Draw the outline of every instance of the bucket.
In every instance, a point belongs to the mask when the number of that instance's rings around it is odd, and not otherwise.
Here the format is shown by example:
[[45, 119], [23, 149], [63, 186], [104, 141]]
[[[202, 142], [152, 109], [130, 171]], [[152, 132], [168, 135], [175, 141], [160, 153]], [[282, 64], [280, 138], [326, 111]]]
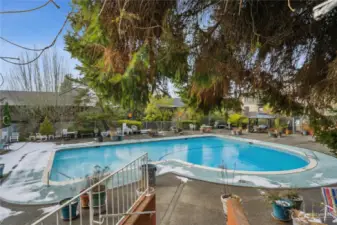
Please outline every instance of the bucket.
[[291, 219], [291, 214], [290, 210], [292, 209], [293, 205], [293, 204], [290, 200], [286, 199], [281, 199], [273, 202], [272, 205], [273, 210], [272, 214], [275, 219], [283, 221], [290, 221]]
[[[71, 201], [70, 208], [69, 205], [64, 206], [61, 210], [63, 220], [67, 220], [66, 221], [70, 220], [71, 217], [72, 221], [74, 219], [77, 217], [77, 214], [78, 200]], [[59, 204], [61, 205], [70, 200], [72, 198], [68, 198], [61, 200]]]
[[103, 191], [97, 192], [93, 192], [92, 195], [92, 203], [93, 207], [99, 207], [105, 205], [106, 195], [106, 193], [104, 189]]

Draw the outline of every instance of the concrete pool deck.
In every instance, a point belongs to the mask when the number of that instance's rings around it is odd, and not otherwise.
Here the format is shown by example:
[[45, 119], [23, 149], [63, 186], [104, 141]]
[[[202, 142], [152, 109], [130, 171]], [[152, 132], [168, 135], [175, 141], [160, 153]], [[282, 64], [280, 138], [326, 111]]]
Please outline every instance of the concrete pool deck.
[[[55, 203], [64, 198], [73, 196], [80, 192], [85, 186], [85, 181], [79, 181], [75, 185], [67, 184], [56, 186], [48, 186], [41, 179], [51, 153], [55, 150], [55, 143], [28, 143], [19, 149], [7, 154], [7, 156], [15, 154], [18, 158], [18, 164], [11, 170], [11, 174], [3, 183], [0, 188], [0, 198], [5, 201], [15, 204], [48, 204]], [[206, 170], [201, 167], [191, 165], [187, 165], [178, 161], [165, 161], [158, 164], [158, 175], [162, 175], [166, 173], [174, 173], [178, 175], [200, 180], [216, 183], [225, 183], [237, 186], [249, 186], [273, 188], [292, 188], [315, 187], [329, 185], [337, 182], [337, 163], [337, 159], [321, 153], [315, 152], [319, 159], [318, 165], [314, 168], [310, 170], [292, 174], [273, 174], [261, 175], [235, 174], [229, 173], [224, 180], [218, 170]], [[308, 141], [309, 137], [305, 137], [297, 135], [289, 136], [282, 138], [271, 138], [264, 134], [247, 134], [239, 137], [258, 140], [269, 141], [274, 143], [285, 143], [289, 145], [302, 147], [310, 149], [301, 151], [309, 151], [317, 149], [324, 152], [328, 151], [325, 147], [312, 141]], [[70, 145], [70, 148], [87, 145], [87, 142]], [[5, 155], [3, 155], [1, 161], [7, 162]], [[20, 151], [25, 154], [23, 156], [19, 155]], [[144, 139], [144, 136], [134, 136], [140, 138]], [[5, 167], [5, 172], [8, 172], [8, 167]], [[29, 151], [32, 147], [34, 151]], [[23, 145], [21, 142], [17, 145]]]
[[[220, 200], [220, 195], [223, 189], [223, 185], [216, 184], [189, 179], [182, 179], [172, 174], [168, 174], [157, 177], [156, 196], [156, 211], [157, 225], [204, 225], [208, 224], [215, 225], [225, 225], [222, 206]], [[241, 197], [244, 210], [251, 225], [278, 225], [293, 224], [290, 222], [287, 223], [276, 221], [271, 217], [271, 205], [267, 203], [263, 194], [266, 190], [244, 187], [230, 187], [231, 192]], [[6, 225], [13, 225], [30, 224], [53, 209], [53, 205], [28, 206], [16, 205], [4, 202], [0, 202], [1, 207], [12, 210], [12, 216], [5, 218], [1, 224]], [[320, 204], [322, 201], [321, 193], [319, 188], [313, 188], [311, 189], [298, 189], [299, 193], [303, 196], [305, 204], [304, 204], [306, 212], [319, 212], [323, 208]], [[72, 225], [80, 225], [79, 219], [72, 221]], [[44, 224], [55, 224], [55, 218], [53, 219]], [[329, 225], [334, 225], [329, 217], [326, 223]], [[61, 221], [60, 223], [65, 225], [70, 223]], [[88, 214], [88, 211], [81, 212]]]
[[[219, 225], [224, 223], [221, 204], [219, 198], [223, 185], [200, 181], [190, 179], [187, 183], [183, 183], [172, 174], [158, 176], [156, 192], [157, 194], [157, 224], [167, 224], [187, 225], [192, 224], [199, 225], [210, 224]], [[240, 187], [231, 187], [232, 192], [241, 196], [243, 200], [243, 205], [251, 225], [271, 225], [288, 224], [273, 220], [270, 215], [271, 209], [270, 205], [265, 203], [265, 199], [258, 188]], [[23, 205], [13, 204], [0, 200], [0, 206], [9, 210], [2, 223], [0, 217], [0, 224], [10, 225], [29, 224], [47, 212], [51, 210], [53, 206], [40, 203], [42, 205]], [[30, 151], [22, 147], [22, 143], [18, 143], [14, 151], [8, 154], [15, 154], [17, 157], [17, 162], [12, 162], [6, 172], [12, 171], [12, 175], [20, 172], [26, 163], [33, 164], [48, 159], [48, 154], [43, 150], [47, 147], [54, 147], [54, 143], [41, 143], [43, 147], [34, 149]], [[295, 146], [309, 149], [327, 154], [330, 154], [329, 149], [318, 143], [311, 141], [310, 137], [298, 135], [293, 135], [282, 138], [271, 138], [264, 134], [247, 134], [240, 137], [254, 139]], [[48, 189], [38, 185], [39, 179], [33, 179], [43, 176], [33, 169], [29, 171], [22, 173], [21, 181], [27, 184], [27, 191], [34, 190], [26, 195], [24, 186], [19, 190], [10, 190], [6, 195], [12, 195], [22, 199], [30, 199], [34, 198], [38, 195], [33, 191], [49, 193]], [[309, 189], [299, 190], [305, 201], [306, 210], [309, 212], [313, 211], [318, 212], [322, 209], [321, 205], [322, 200], [320, 188], [311, 188]], [[88, 139], [72, 140], [64, 143], [78, 143], [79, 141], [88, 142], [89, 138]], [[8, 163], [4, 155], [0, 155], [0, 162]], [[220, 134], [227, 134], [230, 132], [221, 130]], [[144, 138], [144, 136], [135, 136], [131, 138]], [[10, 180], [5, 180], [3, 184], [4, 185]], [[71, 190], [70, 185], [66, 189]], [[332, 224], [330, 220], [327, 224]], [[176, 193], [180, 193], [178, 197]]]

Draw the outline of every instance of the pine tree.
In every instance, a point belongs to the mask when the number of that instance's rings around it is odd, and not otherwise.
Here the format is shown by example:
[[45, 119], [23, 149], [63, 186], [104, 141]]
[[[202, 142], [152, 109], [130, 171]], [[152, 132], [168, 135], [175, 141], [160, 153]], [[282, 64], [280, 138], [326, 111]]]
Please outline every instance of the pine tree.
[[7, 101], [6, 103], [3, 110], [2, 126], [3, 127], [7, 127], [11, 125], [11, 117], [8, 103]]
[[39, 132], [43, 135], [50, 135], [54, 133], [54, 129], [52, 124], [49, 120], [48, 117], [45, 117], [44, 121], [40, 124]]

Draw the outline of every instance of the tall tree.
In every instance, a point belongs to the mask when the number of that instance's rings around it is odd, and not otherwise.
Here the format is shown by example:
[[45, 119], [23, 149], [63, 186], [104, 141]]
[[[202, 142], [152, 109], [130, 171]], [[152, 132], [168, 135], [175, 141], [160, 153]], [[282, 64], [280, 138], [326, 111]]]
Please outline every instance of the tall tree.
[[245, 1], [185, 0], [171, 1], [145, 0], [140, 5], [127, 0], [108, 0], [104, 1], [84, 0], [73, 1], [76, 12], [72, 17], [72, 31], [65, 37], [67, 46], [73, 57], [79, 58], [83, 66], [79, 67], [84, 76], [82, 80], [105, 98], [121, 101], [124, 106], [148, 101], [150, 94], [159, 90], [165, 91], [165, 81], [170, 80], [180, 89], [180, 93], [190, 104], [206, 111], [222, 106], [237, 107], [239, 98], [243, 96], [255, 96], [270, 104], [274, 110], [290, 113], [308, 113], [312, 115], [320, 115], [324, 109], [335, 103], [337, 98], [336, 85], [337, 9], [333, 10], [320, 21], [314, 20], [312, 10], [318, 1], [263, 1], [253, 0]]
[[[66, 109], [64, 106], [69, 103], [71, 93], [63, 94], [60, 93], [61, 86], [71, 86], [65, 82], [65, 77], [67, 73], [70, 78], [67, 65], [62, 56], [60, 56], [56, 49], [50, 49], [43, 53], [42, 57], [26, 65], [13, 65], [8, 75], [9, 79], [10, 96], [15, 103], [18, 103], [18, 107], [13, 106], [13, 110], [18, 114], [21, 119], [31, 122], [34, 126], [38, 127], [38, 124], [47, 116], [52, 122], [59, 121], [61, 117], [64, 119], [61, 114], [70, 113], [70, 108]], [[30, 61], [35, 58], [37, 53], [25, 52], [20, 59], [23, 61]], [[21, 93], [18, 91], [32, 92], [32, 95]], [[24, 103], [26, 106], [25, 111], [19, 106]]]

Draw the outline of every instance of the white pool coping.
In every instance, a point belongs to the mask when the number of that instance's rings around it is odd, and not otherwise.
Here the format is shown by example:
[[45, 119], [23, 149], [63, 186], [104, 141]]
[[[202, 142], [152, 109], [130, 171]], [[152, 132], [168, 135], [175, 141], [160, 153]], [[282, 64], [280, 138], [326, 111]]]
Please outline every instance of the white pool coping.
[[[52, 151], [49, 158], [47, 166], [43, 173], [42, 181], [44, 184], [55, 185], [66, 185], [82, 181], [86, 178], [78, 178], [66, 181], [53, 181], [48, 179], [51, 171], [56, 151], [68, 150], [69, 149], [74, 150], [88, 147], [92, 147], [109, 146], [151, 142], [160, 141], [170, 140], [185, 139], [204, 137], [216, 137], [226, 139], [234, 140], [262, 146], [271, 147], [276, 151], [280, 151], [295, 155], [307, 161], [309, 163], [305, 166], [297, 169], [278, 171], [255, 171], [233, 170], [226, 169], [227, 172], [232, 174], [261, 175], [277, 175], [292, 174], [307, 171], [316, 167], [318, 163], [314, 158], [310, 157], [301, 150], [301, 148], [285, 145], [251, 139], [230, 136], [226, 135], [212, 134], [201, 134], [197, 135], [185, 135], [179, 136], [150, 139], [126, 140], [118, 142], [109, 142], [99, 143], [93, 142], [73, 145], [69, 145], [59, 146], [55, 147], [55, 151]], [[153, 162], [150, 163], [158, 164], [166, 162], [177, 162], [187, 167], [201, 168], [210, 171], [215, 171], [220, 172], [224, 169], [199, 165], [176, 159], [169, 159]], [[303, 150], [311, 151], [307, 149], [303, 149]]]

